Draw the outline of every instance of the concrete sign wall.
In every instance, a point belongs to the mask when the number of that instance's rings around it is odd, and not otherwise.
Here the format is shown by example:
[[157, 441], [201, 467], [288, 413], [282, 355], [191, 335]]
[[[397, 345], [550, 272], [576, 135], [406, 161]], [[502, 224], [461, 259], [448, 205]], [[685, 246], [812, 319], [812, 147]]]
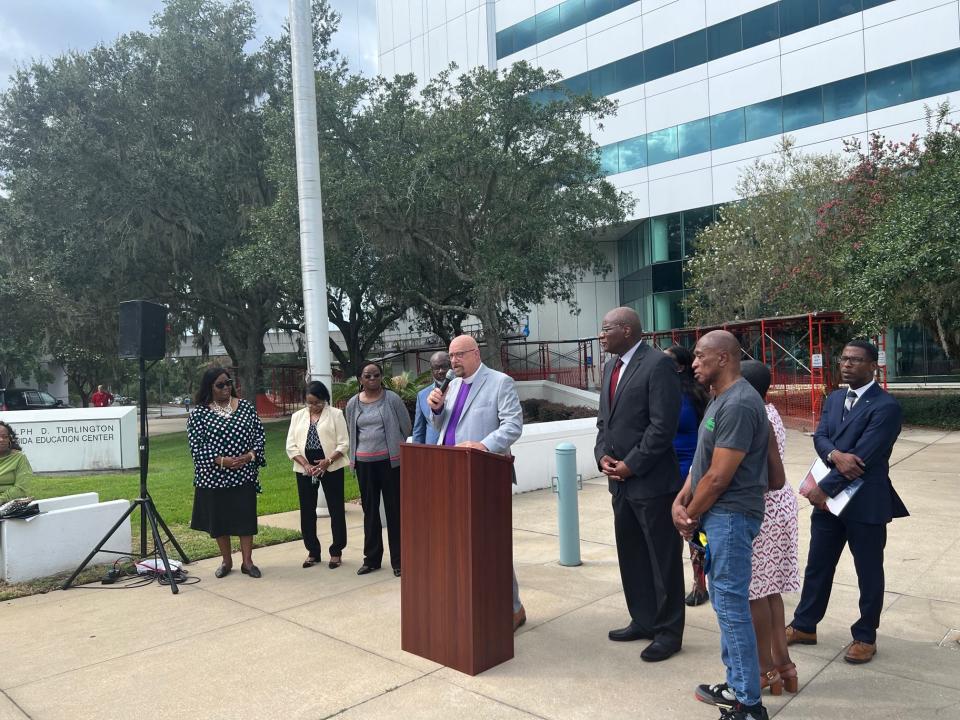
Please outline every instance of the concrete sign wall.
[[133, 469], [139, 467], [137, 415], [136, 406], [100, 408], [71, 408], [47, 410], [7, 412], [0, 413], [0, 418], [11, 425], [17, 433], [21, 447], [35, 472], [48, 472]]

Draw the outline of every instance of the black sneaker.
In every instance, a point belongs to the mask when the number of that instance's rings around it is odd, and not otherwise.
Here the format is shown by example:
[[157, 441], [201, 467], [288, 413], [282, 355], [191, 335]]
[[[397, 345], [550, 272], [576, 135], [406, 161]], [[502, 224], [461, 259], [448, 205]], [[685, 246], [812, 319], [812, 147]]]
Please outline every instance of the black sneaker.
[[712, 685], [701, 684], [696, 688], [695, 695], [696, 699], [702, 702], [715, 705], [724, 708], [732, 708], [737, 702], [734, 692], [726, 682]]
[[703, 590], [693, 589], [685, 598], [685, 604], [688, 606], [693, 607], [701, 605], [705, 603], [709, 600], [709, 594], [707, 590]]
[[760, 703], [753, 706], [746, 706], [736, 701], [733, 707], [722, 710], [720, 720], [770, 720], [767, 711]]

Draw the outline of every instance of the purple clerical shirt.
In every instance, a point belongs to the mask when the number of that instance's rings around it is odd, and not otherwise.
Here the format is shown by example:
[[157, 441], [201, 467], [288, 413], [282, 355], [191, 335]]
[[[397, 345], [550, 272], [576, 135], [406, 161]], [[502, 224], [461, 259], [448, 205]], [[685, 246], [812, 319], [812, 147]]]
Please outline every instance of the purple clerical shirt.
[[444, 435], [443, 444], [451, 446], [456, 445], [456, 429], [464, 406], [473, 384], [462, 382]]

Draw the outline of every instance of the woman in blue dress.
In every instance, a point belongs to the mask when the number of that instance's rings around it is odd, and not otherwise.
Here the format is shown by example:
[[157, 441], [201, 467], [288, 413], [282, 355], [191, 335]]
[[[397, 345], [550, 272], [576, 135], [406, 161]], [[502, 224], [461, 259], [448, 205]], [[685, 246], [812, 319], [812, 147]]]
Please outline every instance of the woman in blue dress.
[[[674, 360], [680, 378], [683, 395], [678, 429], [673, 443], [680, 465], [681, 477], [686, 478], [696, 450], [698, 429], [709, 399], [708, 391], [696, 381], [692, 368], [693, 357], [691, 351], [682, 346], [674, 345], [664, 352]], [[690, 551], [694, 574], [694, 587], [684, 600], [688, 606], [696, 606], [702, 604], [708, 600], [702, 552], [698, 547], [691, 545]]]

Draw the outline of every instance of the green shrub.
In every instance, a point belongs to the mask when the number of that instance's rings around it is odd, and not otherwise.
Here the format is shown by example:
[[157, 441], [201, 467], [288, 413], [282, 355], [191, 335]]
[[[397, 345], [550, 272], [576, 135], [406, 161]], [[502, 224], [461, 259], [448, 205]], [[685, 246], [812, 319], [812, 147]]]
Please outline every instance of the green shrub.
[[953, 391], [942, 391], [935, 393], [895, 393], [895, 397], [900, 403], [903, 410], [903, 424], [952, 430], [960, 430], [960, 393]]

